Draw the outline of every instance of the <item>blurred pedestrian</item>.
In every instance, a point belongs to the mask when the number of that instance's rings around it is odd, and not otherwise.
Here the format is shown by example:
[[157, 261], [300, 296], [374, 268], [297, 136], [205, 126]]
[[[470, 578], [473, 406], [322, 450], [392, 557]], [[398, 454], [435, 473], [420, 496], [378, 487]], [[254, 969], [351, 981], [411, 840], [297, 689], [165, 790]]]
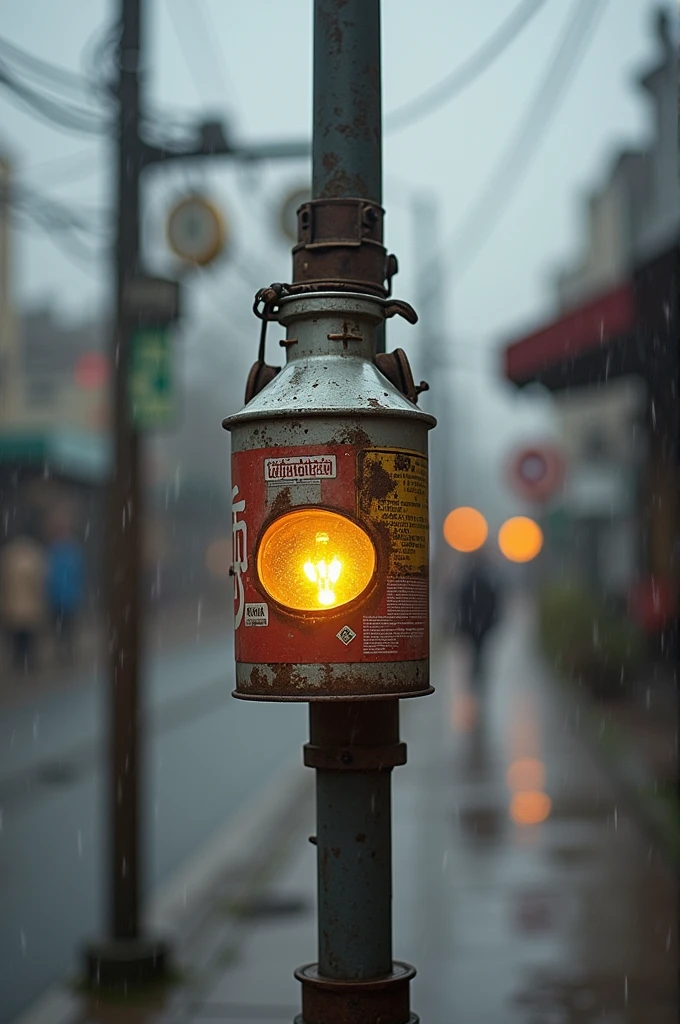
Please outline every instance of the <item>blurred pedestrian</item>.
[[4, 545], [0, 552], [0, 622], [10, 637], [12, 664], [14, 668], [24, 673], [32, 672], [36, 666], [36, 649], [39, 632], [44, 625], [46, 614], [45, 588], [46, 576], [46, 559], [44, 547], [36, 540], [27, 534], [20, 534]]
[[72, 664], [75, 659], [75, 629], [83, 598], [84, 580], [84, 561], [81, 546], [72, 536], [69, 525], [65, 523], [53, 528], [48, 554], [47, 589], [53, 622], [57, 638], [57, 647], [60, 658]]
[[458, 631], [470, 640], [473, 648], [472, 681], [477, 683], [481, 677], [483, 655], [487, 637], [499, 620], [500, 614], [500, 590], [498, 578], [493, 572], [482, 552], [476, 552], [472, 557], [471, 563], [464, 575], [459, 591], [457, 605], [457, 619]]

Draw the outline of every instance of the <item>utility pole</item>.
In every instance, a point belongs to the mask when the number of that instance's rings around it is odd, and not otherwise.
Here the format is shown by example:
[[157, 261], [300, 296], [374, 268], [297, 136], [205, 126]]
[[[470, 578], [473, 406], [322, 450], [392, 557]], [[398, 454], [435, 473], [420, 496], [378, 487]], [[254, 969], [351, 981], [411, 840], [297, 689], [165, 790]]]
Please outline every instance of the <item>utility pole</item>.
[[133, 285], [140, 275], [140, 179], [142, 168], [142, 149], [140, 137], [140, 71], [143, 37], [141, 0], [120, 0], [121, 32], [118, 59], [118, 96], [115, 278], [115, 321], [113, 341], [113, 439], [114, 465], [108, 506], [109, 684], [109, 809], [111, 826], [109, 876], [108, 938], [87, 948], [88, 978], [92, 985], [138, 987], [166, 972], [167, 948], [162, 942], [142, 938], [140, 931], [140, 879], [139, 680], [141, 656], [143, 510], [140, 475], [140, 436], [131, 418], [128, 389], [132, 336], [137, 318], [127, 302]]
[[140, 454], [142, 435], [132, 411], [130, 377], [136, 331], [141, 327], [166, 325], [178, 317], [178, 283], [145, 277], [140, 258], [140, 186], [143, 171], [161, 161], [225, 156], [245, 162], [308, 156], [309, 143], [276, 141], [236, 147], [226, 139], [220, 123], [208, 122], [198, 126], [196, 142], [185, 149], [168, 151], [142, 139], [143, 88], [144, 0], [119, 0], [120, 39], [118, 52], [116, 162], [115, 323], [113, 337], [113, 438], [114, 464], [108, 504], [109, 776], [110, 860], [108, 866], [107, 938], [86, 946], [86, 971], [90, 985], [130, 990], [166, 976], [169, 957], [168, 945], [159, 939], [143, 936], [140, 908], [142, 862], [140, 854], [140, 714], [139, 688], [143, 633], [142, 567], [143, 511]]

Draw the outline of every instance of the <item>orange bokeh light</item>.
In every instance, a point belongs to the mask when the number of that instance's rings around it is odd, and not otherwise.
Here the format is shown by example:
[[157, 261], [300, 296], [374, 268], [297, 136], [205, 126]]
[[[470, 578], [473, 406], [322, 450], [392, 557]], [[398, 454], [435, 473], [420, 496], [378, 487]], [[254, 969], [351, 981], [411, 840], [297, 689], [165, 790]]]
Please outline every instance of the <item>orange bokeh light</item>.
[[472, 552], [482, 547], [488, 535], [488, 525], [483, 515], [475, 509], [470, 507], [459, 507], [450, 512], [444, 521], [443, 532], [446, 542], [454, 549], [461, 552]]
[[543, 763], [535, 758], [520, 758], [511, 763], [507, 773], [507, 786], [513, 791], [528, 791], [541, 790], [545, 782], [545, 769]]
[[507, 520], [500, 529], [498, 536], [499, 547], [504, 556], [510, 561], [522, 563], [530, 561], [538, 555], [543, 546], [543, 532], [535, 521], [527, 517], [518, 516]]
[[537, 790], [516, 792], [512, 798], [509, 811], [511, 819], [518, 825], [532, 825], [540, 823], [547, 819], [551, 810], [551, 801], [547, 794]]

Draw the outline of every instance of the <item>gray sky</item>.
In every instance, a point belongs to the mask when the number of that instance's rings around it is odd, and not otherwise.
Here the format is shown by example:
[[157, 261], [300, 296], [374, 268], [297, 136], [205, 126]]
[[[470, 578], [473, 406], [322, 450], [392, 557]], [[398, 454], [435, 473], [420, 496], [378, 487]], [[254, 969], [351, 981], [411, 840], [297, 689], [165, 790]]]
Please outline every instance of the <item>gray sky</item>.
[[[498, 458], [499, 426], [514, 437], [550, 428], [547, 408], [511, 403], [487, 347], [549, 315], [553, 308], [552, 273], [576, 256], [584, 225], [581, 201], [598, 182], [617, 150], [645, 138], [649, 108], [631, 79], [656, 59], [652, 0], [608, 0], [530, 164], [473, 260], [465, 252], [453, 266], [456, 232], [494, 174], [531, 101], [577, 0], [549, 0], [498, 61], [465, 91], [418, 124], [386, 137], [384, 155], [388, 245], [401, 261], [394, 292], [413, 302], [417, 281], [411, 198], [415, 192], [430, 192], [439, 204], [442, 247], [447, 263], [447, 328], [457, 359], [456, 408], [467, 415], [473, 439], [465, 451], [474, 464], [476, 443], [488, 466]], [[149, 0], [146, 24], [150, 92], [155, 103], [177, 116], [228, 113], [235, 136], [251, 140], [306, 136], [311, 124], [311, 0], [250, 0]], [[305, 162], [262, 167], [245, 177], [216, 160], [197, 170], [160, 171], [148, 188], [145, 226], [151, 268], [163, 272], [171, 266], [162, 246], [163, 216], [169, 202], [189, 183], [204, 183], [225, 208], [232, 236], [231, 257], [192, 283], [188, 322], [195, 336], [206, 324], [235, 331], [248, 319], [248, 301], [256, 285], [289, 276], [287, 247], [266, 222], [281, 193], [308, 180]], [[383, 0], [383, 98], [387, 113], [443, 77], [482, 44], [512, 9], [518, 0], [487, 0], [483, 4], [446, 0]], [[81, 205], [107, 206], [112, 153], [107, 144], [48, 128], [14, 106], [0, 93], [1, 140], [16, 161], [18, 175], [42, 190]], [[2, 36], [55, 63], [78, 71], [84, 43], [113, 16], [114, 6], [103, 0], [26, 0], [3, 4]], [[20, 306], [49, 296], [68, 314], [79, 315], [97, 307], [109, 293], [106, 261], [78, 269], [38, 230], [15, 235], [15, 288]], [[413, 328], [394, 328], [390, 341], [414, 350]], [[244, 367], [253, 360], [256, 330], [252, 329], [252, 351], [242, 353]], [[73, 154], [78, 180], [68, 181], [69, 159]], [[40, 168], [44, 161], [65, 161]], [[256, 207], [265, 202], [265, 217]]]

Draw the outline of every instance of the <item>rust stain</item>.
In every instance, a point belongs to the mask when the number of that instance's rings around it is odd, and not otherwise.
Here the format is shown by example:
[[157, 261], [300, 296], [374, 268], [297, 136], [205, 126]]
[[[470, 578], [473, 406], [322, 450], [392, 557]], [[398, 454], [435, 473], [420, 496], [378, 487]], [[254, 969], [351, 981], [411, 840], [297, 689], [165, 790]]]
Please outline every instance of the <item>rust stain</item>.
[[371, 408], [381, 409], [385, 407], [375, 398], [370, 398], [367, 403]]
[[299, 673], [295, 664], [289, 663], [277, 663], [270, 666], [273, 672], [274, 678], [273, 685], [276, 690], [280, 692], [284, 692], [288, 690], [294, 691], [301, 688], [305, 688], [307, 684], [307, 680]]
[[371, 441], [368, 435], [364, 429], [358, 426], [353, 426], [349, 427], [345, 427], [332, 438], [331, 444], [346, 444], [358, 447], [367, 446], [371, 446]]
[[364, 833], [360, 833], [354, 838], [356, 838], [356, 842], [361, 843], [365, 843], [366, 839], [366, 835]]
[[396, 490], [397, 485], [387, 471], [378, 462], [372, 462], [364, 481], [364, 487], [362, 487], [362, 498], [367, 498], [369, 501], [374, 500], [380, 501], [385, 499], [392, 491]]
[[341, 854], [341, 849], [338, 847], [333, 847], [332, 846], [331, 851], [333, 855], [336, 859], [339, 859]]
[[292, 505], [290, 487], [284, 487], [277, 495], [271, 507], [271, 513], [273, 517], [278, 517], [291, 509]]
[[267, 682], [266, 674], [262, 672], [257, 666], [252, 668], [249, 678], [250, 685], [256, 692], [265, 692], [268, 687]]

